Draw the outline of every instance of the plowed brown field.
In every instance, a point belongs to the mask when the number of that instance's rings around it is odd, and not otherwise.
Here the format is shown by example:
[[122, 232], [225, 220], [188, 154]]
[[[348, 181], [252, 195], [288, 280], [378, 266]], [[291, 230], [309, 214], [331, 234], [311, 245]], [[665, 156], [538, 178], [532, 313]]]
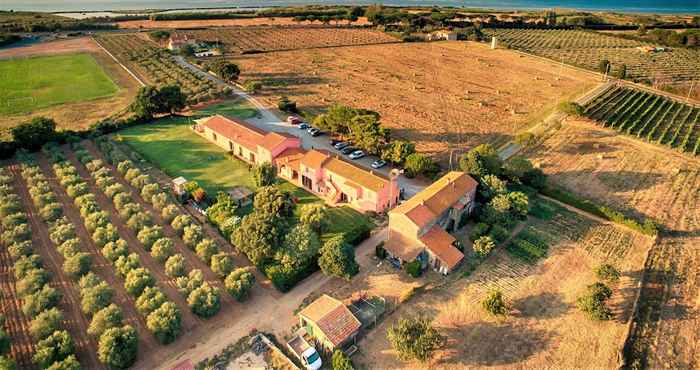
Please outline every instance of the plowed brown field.
[[419, 151], [437, 155], [439, 159], [448, 159], [448, 149], [466, 149], [485, 142], [503, 143], [521, 129], [544, 118], [560, 100], [573, 98], [594, 86], [595, 82], [589, 74], [563, 67], [558, 64], [524, 56], [505, 50], [492, 50], [483, 44], [468, 42], [432, 42], [434, 43], [396, 44], [283, 52], [243, 56], [235, 59], [241, 66], [243, 81], [257, 80], [263, 82], [262, 98], [271, 106], [276, 106], [279, 97], [285, 95], [296, 101], [302, 110], [317, 114], [335, 103], [374, 110], [382, 114], [382, 122], [391, 129], [394, 136], [415, 142]]

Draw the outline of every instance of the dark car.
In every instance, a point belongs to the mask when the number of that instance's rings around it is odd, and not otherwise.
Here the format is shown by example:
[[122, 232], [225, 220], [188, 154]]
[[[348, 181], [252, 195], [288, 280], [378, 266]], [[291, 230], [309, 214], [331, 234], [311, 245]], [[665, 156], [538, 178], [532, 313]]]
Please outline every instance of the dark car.
[[325, 133], [324, 132], [317, 128], [310, 128], [308, 131], [308, 132], [312, 137], [316, 137], [321, 135]]
[[350, 146], [347, 147], [343, 148], [340, 152], [345, 155], [349, 155], [349, 154], [354, 152], [360, 149]]
[[333, 145], [337, 150], [341, 150], [347, 147], [353, 145], [349, 142], [339, 141]]

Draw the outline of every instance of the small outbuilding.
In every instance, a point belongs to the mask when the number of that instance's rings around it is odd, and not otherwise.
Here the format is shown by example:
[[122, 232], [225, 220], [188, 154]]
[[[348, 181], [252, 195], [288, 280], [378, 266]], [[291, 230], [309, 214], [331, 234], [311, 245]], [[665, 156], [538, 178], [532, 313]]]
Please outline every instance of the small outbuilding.
[[186, 192], [185, 187], [188, 181], [183, 177], [177, 177], [172, 181], [173, 185], [173, 189], [176, 194], [181, 195], [185, 193]]
[[253, 195], [253, 191], [245, 186], [237, 186], [227, 192], [227, 193], [240, 207], [246, 206], [252, 203]]
[[350, 344], [354, 344], [357, 335], [361, 327], [361, 323], [353, 314], [344, 303], [328, 295], [324, 294], [299, 312], [300, 326], [305, 329], [306, 333], [316, 339], [317, 342], [326, 349], [331, 352], [337, 348], [341, 349]]

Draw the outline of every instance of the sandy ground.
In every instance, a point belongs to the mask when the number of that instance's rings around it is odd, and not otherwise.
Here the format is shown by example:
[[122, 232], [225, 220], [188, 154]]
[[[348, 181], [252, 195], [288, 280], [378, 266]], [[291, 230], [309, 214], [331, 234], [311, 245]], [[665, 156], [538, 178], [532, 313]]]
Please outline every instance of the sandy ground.
[[111, 97], [84, 102], [68, 103], [40, 109], [30, 113], [0, 117], [0, 138], [7, 135], [6, 129], [40, 116], [53, 118], [57, 123], [58, 129], [83, 129], [111, 115], [120, 113], [130, 104], [140, 85], [120, 66], [103, 51], [98, 46], [91, 38], [87, 37], [33, 44], [29, 46], [5, 49], [0, 50], [0, 59], [68, 53], [79, 53], [83, 52], [90, 53], [98, 62], [112, 79], [121, 89]]
[[253, 80], [263, 81], [264, 87], [260, 97], [272, 106], [276, 106], [279, 97], [285, 95], [298, 102], [300, 108], [315, 114], [336, 103], [375, 110], [382, 115], [382, 122], [392, 130], [392, 135], [415, 142], [419, 151], [433, 154], [446, 161], [450, 149], [463, 150], [484, 142], [505, 143], [514, 133], [546, 117], [560, 99], [569, 99], [581, 94], [594, 86], [595, 81], [587, 74], [548, 62], [524, 56], [505, 50], [490, 50], [486, 45], [468, 42], [433, 42], [435, 43], [396, 44], [283, 52], [244, 56], [234, 59], [241, 65], [243, 82]]
[[[222, 19], [200, 20], [185, 20], [163, 21], [138, 20], [119, 22], [116, 24], [123, 29], [138, 29], [142, 28], [149, 29], [153, 28], [184, 29], [189, 28], [212, 27], [241, 26], [250, 26], [273, 25], [283, 26], [298, 25], [319, 25], [320, 21], [312, 23], [307, 21], [301, 22], [295, 22], [293, 18], [283, 17], [278, 18], [263, 18], [241, 19]], [[358, 21], [351, 23], [354, 25], [365, 25], [369, 23], [365, 17], [360, 17]], [[338, 24], [347, 24], [347, 22], [341, 22]]]
[[[618, 366], [619, 354], [627, 333], [627, 326], [641, 273], [645, 255], [652, 242], [647, 238], [637, 236], [629, 232], [569, 213], [565, 218], [531, 222], [560, 233], [551, 233], [560, 240], [550, 245], [549, 256], [535, 265], [529, 265], [513, 259], [504, 250], [499, 250], [489, 258], [469, 277], [429, 290], [403, 305], [360, 343], [360, 354], [352, 360], [364, 367], [375, 369], [424, 368], [457, 369], [482, 367], [497, 368], [612, 368]], [[426, 314], [447, 338], [447, 347], [437, 352], [430, 363], [400, 362], [386, 338], [386, 331], [400, 316]], [[613, 286], [614, 292], [610, 305], [615, 314], [615, 319], [607, 322], [594, 322], [586, 318], [575, 306], [575, 300], [595, 278], [591, 270], [603, 261], [615, 264], [623, 272], [623, 278]], [[481, 308], [479, 301], [493, 287], [502, 290], [512, 308], [509, 317], [497, 319], [486, 314]], [[625, 235], [627, 248], [616, 257], [606, 256], [602, 252], [621, 240], [597, 240], [600, 227], [605, 227], [605, 235]], [[577, 225], [580, 234], [566, 236], [567, 223], [585, 224], [585, 228]]]
[[652, 248], [646, 270], [647, 280], [642, 289], [642, 301], [630, 342], [630, 362], [654, 368], [668, 366], [678, 368], [695, 368], [700, 365], [698, 351], [700, 320], [700, 208], [698, 202], [700, 191], [700, 162], [697, 158], [619, 134], [587, 121], [569, 120], [558, 130], [526, 154], [534, 161], [540, 164], [551, 180], [577, 193], [598, 201], [613, 205], [641, 217], [650, 217], [660, 223], [666, 230], [658, 243]]

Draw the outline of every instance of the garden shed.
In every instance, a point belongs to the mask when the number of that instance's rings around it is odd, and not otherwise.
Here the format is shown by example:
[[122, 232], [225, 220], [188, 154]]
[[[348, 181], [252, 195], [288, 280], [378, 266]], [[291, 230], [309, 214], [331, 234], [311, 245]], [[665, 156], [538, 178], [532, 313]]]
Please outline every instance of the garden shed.
[[183, 177], [177, 177], [172, 181], [173, 185], [173, 189], [176, 194], [181, 195], [185, 193], [186, 192], [185, 187], [188, 181]]

